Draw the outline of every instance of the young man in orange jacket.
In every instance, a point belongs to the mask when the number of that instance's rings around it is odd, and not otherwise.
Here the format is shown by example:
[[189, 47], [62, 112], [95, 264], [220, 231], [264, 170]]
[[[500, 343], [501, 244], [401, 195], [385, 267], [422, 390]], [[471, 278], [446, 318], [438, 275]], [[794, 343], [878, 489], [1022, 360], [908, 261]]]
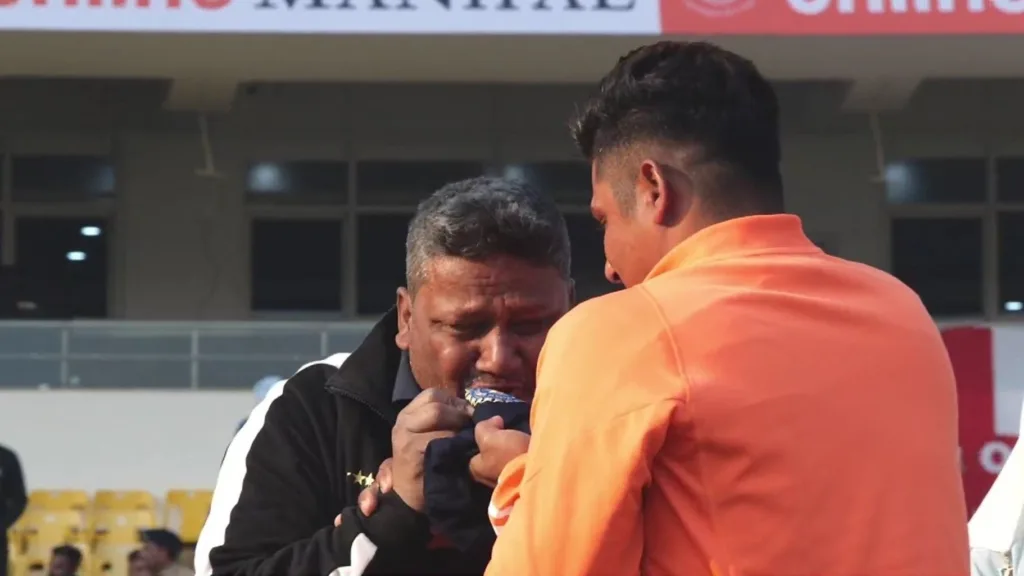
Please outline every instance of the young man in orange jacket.
[[[490, 512], [498, 532], [488, 576], [625, 575], [967, 575], [969, 571], [965, 508], [957, 460], [957, 415], [954, 376], [937, 328], [913, 291], [883, 271], [823, 254], [805, 235], [798, 217], [783, 213], [778, 106], [772, 87], [748, 60], [706, 43], [662, 42], [627, 53], [601, 83], [597, 95], [583, 107], [572, 131], [593, 172], [592, 214], [604, 228], [608, 279], [622, 281], [628, 289], [580, 304], [550, 330], [541, 356], [529, 438], [486, 421], [476, 433], [481, 453], [471, 465], [479, 480], [498, 481]], [[508, 457], [528, 446], [528, 451], [505, 465]]]

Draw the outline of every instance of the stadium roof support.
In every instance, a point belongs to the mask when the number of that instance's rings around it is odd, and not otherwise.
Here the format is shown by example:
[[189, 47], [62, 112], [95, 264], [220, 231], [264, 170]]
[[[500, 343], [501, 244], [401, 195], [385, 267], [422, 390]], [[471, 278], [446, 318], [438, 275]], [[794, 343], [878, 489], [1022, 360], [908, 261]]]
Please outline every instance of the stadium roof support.
[[221, 112], [230, 110], [233, 104], [239, 83], [233, 79], [193, 79], [186, 78], [172, 80], [164, 105], [167, 110], [186, 111]]
[[916, 89], [921, 83], [921, 78], [862, 78], [854, 80], [850, 86], [842, 105], [843, 110], [849, 112], [871, 112], [900, 110], [908, 104]]

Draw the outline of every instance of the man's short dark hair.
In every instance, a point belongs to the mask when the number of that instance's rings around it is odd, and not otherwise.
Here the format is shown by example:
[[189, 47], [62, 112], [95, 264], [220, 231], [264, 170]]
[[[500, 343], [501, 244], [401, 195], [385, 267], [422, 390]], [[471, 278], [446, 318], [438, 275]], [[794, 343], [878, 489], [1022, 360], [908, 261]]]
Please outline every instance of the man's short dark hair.
[[73, 570], [77, 570], [81, 565], [83, 556], [81, 551], [76, 547], [68, 545], [61, 545], [52, 549], [52, 556], [63, 556], [69, 560], [73, 567]]
[[711, 209], [735, 215], [739, 212], [782, 212], [781, 152], [778, 103], [774, 90], [751, 61], [709, 43], [664, 41], [638, 48], [626, 54], [600, 82], [597, 94], [580, 108], [572, 124], [572, 135], [583, 155], [592, 161], [639, 144], [670, 143], [693, 146], [693, 166], [713, 167], [705, 200]]
[[424, 279], [426, 262], [432, 257], [449, 256], [479, 261], [500, 255], [518, 258], [537, 266], [552, 266], [568, 281], [570, 274], [570, 244], [565, 221], [553, 200], [523, 182], [491, 177], [479, 177], [447, 184], [421, 203], [409, 225], [406, 246], [406, 267], [407, 285], [413, 292]]

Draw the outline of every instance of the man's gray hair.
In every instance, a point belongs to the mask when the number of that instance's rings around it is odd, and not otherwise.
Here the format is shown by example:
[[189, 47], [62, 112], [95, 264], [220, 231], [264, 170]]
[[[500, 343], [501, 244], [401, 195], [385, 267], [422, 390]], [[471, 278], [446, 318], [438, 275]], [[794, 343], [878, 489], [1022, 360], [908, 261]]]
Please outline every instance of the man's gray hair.
[[412, 292], [425, 280], [427, 260], [440, 256], [452, 256], [477, 261], [500, 255], [518, 258], [537, 266], [554, 267], [567, 281], [570, 277], [570, 243], [565, 220], [552, 199], [523, 182], [491, 177], [479, 177], [447, 184], [420, 203], [409, 226], [406, 244], [406, 267], [407, 285]]

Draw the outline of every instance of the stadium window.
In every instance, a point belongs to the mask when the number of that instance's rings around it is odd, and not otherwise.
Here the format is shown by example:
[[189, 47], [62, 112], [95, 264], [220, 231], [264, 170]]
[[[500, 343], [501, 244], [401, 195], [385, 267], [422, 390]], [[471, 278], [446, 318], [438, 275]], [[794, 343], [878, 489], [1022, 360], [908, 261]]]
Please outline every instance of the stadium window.
[[893, 274], [916, 291], [931, 314], [936, 317], [979, 316], [983, 314], [983, 227], [981, 218], [952, 218], [893, 218], [891, 226], [891, 265]]
[[1000, 158], [996, 160], [997, 200], [1001, 203], [1024, 203], [1024, 157], [1012, 157], [1010, 158]]
[[15, 265], [13, 273], [18, 282], [18, 309], [31, 316], [53, 318], [101, 318], [107, 315], [108, 244], [109, 230], [104, 218], [18, 217], [15, 222]]
[[357, 314], [362, 315], [375, 315], [384, 313], [396, 302], [396, 288], [405, 285], [405, 243], [411, 214], [362, 214], [357, 217], [357, 244], [358, 248], [357, 265]]
[[108, 158], [95, 156], [69, 155], [14, 155], [11, 160], [11, 185], [13, 200], [18, 201], [49, 201], [88, 200], [113, 196], [115, 192], [115, 172], [113, 164]]
[[591, 195], [591, 173], [590, 166], [583, 162], [574, 161], [564, 162], [553, 161], [551, 162], [540, 162], [509, 164], [502, 167], [498, 174], [506, 178], [525, 181], [539, 190], [552, 196], [561, 205], [589, 206]]
[[604, 276], [605, 261], [603, 243], [603, 232], [590, 214], [571, 213], [565, 215], [566, 222], [571, 242], [572, 268], [572, 276], [575, 281], [577, 299], [581, 301], [617, 290], [622, 287], [611, 283]]
[[414, 207], [422, 200], [447, 183], [478, 176], [484, 174], [484, 164], [478, 161], [411, 161], [368, 160], [357, 163], [356, 174], [357, 188], [357, 203], [362, 206], [403, 206]]
[[981, 158], [929, 158], [901, 161], [888, 164], [885, 173], [887, 199], [890, 204], [981, 204], [986, 201], [987, 171], [986, 160]]
[[998, 215], [999, 291], [999, 301], [1001, 313], [1024, 315], [1024, 266], [1020, 263], [1024, 262], [1024, 212], [1003, 212]]
[[348, 163], [344, 161], [317, 161], [304, 160], [280, 162], [258, 162], [248, 166], [245, 180], [247, 197], [250, 202], [263, 203], [345, 204], [348, 199]]
[[342, 220], [293, 220], [253, 219], [251, 227], [251, 307], [253, 311], [324, 312], [340, 311], [342, 307]]

